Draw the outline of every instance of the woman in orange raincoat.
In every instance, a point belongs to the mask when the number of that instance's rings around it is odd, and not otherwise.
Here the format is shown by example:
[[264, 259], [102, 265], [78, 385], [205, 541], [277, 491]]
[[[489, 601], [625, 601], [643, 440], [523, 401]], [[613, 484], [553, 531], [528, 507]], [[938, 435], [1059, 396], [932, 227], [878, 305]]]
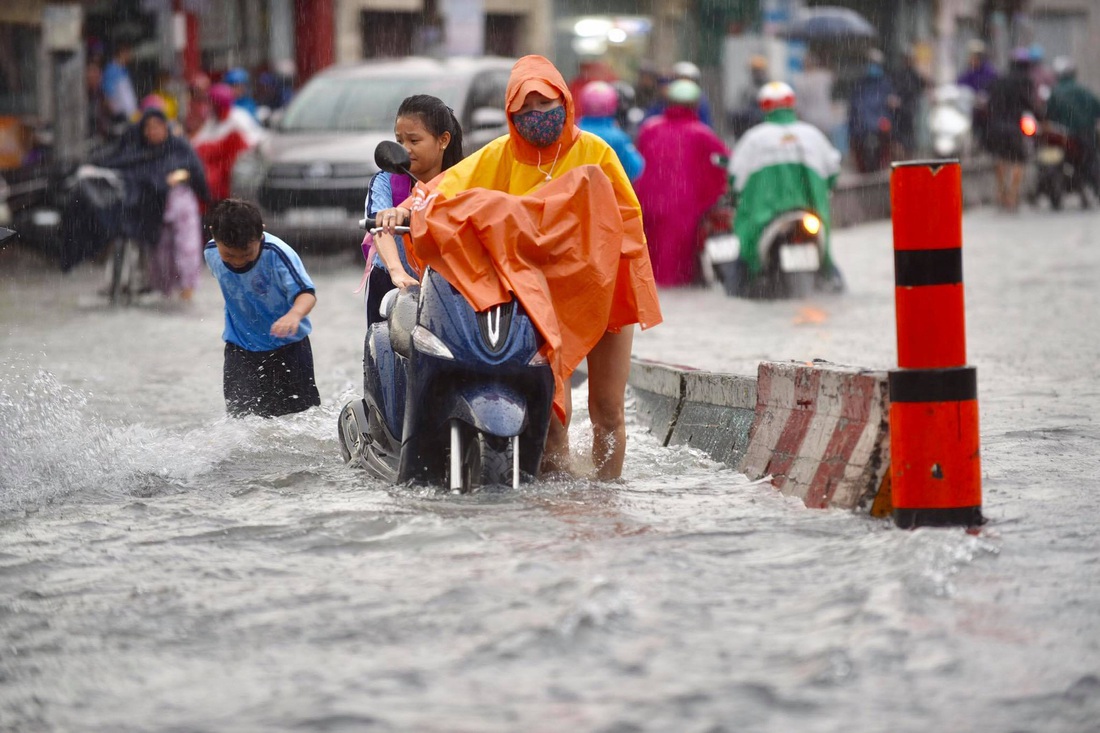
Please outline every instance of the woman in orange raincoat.
[[589, 413], [593, 428], [592, 460], [599, 480], [619, 478], [625, 455], [624, 393], [629, 373], [634, 323], [648, 329], [662, 321], [643, 228], [640, 205], [618, 158], [605, 141], [576, 127], [573, 98], [561, 73], [544, 57], [532, 55], [520, 59], [513, 68], [505, 97], [510, 131], [416, 190], [402, 206], [379, 213], [377, 220], [386, 230], [409, 221], [413, 245], [410, 259], [440, 271], [479, 311], [508, 300], [514, 292], [545, 339], [544, 352], [553, 367], [556, 382], [555, 409], [558, 420], [552, 418], [543, 461], [543, 470], [569, 470], [568, 424], [571, 412], [569, 377], [584, 358], [588, 361]]

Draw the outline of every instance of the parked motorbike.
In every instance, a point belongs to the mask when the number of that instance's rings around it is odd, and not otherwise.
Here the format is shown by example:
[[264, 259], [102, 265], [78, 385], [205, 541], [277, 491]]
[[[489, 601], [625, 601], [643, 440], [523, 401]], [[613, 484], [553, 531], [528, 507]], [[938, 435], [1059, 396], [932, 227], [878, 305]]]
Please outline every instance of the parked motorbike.
[[[391, 291], [381, 302], [382, 321], [369, 326], [364, 351], [364, 397], [347, 403], [338, 417], [338, 435], [344, 461], [360, 466], [391, 484], [410, 482], [439, 485], [464, 493], [491, 486], [518, 487], [521, 480], [537, 477], [551, 415], [555, 379], [548, 363], [539, 350], [543, 341], [516, 298], [478, 313], [439, 272], [428, 268], [419, 287]], [[380, 168], [389, 172], [408, 172], [409, 158], [403, 147], [387, 140], [376, 148], [375, 159]], [[372, 220], [362, 221], [365, 227], [374, 227]]]

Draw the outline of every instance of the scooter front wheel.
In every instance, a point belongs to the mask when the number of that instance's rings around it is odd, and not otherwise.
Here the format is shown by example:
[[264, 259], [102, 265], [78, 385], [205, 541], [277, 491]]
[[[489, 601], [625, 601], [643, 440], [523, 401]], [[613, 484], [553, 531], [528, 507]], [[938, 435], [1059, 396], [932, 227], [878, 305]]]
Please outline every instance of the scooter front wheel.
[[487, 487], [517, 487], [518, 469], [518, 440], [514, 437], [502, 437], [483, 433], [458, 420], [452, 420], [450, 426], [450, 446], [448, 465], [448, 486], [453, 491], [468, 493]]

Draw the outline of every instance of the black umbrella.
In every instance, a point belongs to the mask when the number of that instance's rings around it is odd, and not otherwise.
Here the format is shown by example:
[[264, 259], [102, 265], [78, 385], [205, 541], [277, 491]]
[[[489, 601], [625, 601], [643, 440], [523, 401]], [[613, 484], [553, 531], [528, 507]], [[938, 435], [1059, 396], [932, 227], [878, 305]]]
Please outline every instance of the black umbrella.
[[863, 16], [851, 9], [837, 6], [814, 6], [802, 10], [797, 17], [786, 28], [782, 35], [788, 38], [804, 40], [829, 40], [849, 38], [873, 38], [877, 36], [877, 32], [873, 25]]

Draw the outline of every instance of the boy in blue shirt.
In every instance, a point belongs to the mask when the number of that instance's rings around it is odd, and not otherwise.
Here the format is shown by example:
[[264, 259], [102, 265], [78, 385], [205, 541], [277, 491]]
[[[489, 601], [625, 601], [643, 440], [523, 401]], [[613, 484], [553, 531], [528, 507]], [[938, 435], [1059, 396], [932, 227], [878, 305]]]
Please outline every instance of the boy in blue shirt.
[[314, 286], [297, 254], [284, 242], [263, 230], [261, 214], [254, 204], [236, 199], [220, 201], [208, 216], [213, 240], [204, 247], [205, 259], [221, 288], [225, 301], [225, 354], [223, 384], [227, 411], [232, 417], [253, 414], [269, 417], [299, 412], [321, 403], [315, 383], [313, 356], [308, 336], [312, 329], [308, 315], [316, 303]]

